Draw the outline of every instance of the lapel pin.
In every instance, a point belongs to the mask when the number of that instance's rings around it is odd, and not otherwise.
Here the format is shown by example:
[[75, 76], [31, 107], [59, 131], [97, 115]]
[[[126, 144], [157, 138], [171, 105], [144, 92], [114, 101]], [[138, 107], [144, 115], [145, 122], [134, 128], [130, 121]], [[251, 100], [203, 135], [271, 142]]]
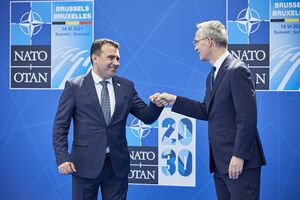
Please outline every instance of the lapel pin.
[[121, 86], [118, 82], [117, 85], [117, 86]]

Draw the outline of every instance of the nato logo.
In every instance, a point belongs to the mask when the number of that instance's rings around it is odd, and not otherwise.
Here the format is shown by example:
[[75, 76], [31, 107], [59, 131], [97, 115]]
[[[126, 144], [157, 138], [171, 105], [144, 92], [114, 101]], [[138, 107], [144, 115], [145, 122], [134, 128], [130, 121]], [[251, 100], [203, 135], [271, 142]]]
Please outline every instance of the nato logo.
[[135, 118], [130, 115], [127, 122], [126, 133], [127, 140], [129, 145], [130, 163], [130, 171], [128, 177], [129, 183], [146, 184], [158, 184], [158, 133], [157, 120], [153, 125], [148, 125], [144, 124], [140, 119]]
[[247, 1], [247, 0], [240, 1], [232, 0], [228, 0], [228, 11], [227, 9], [228, 16], [227, 20], [228, 40], [228, 44], [269, 44], [269, 16], [268, 1], [254, 0]]
[[131, 146], [158, 146], [158, 125], [157, 121], [154, 123], [150, 125], [145, 124], [140, 120], [131, 116], [129, 116], [127, 126], [126, 128], [127, 132], [126, 134], [128, 143]]
[[10, 23], [11, 31], [10, 37], [11, 53], [10, 51], [11, 71], [10, 83], [11, 88], [51, 88], [51, 20], [50, 13], [51, 15], [50, 4], [47, 2], [11, 2], [11, 19]]
[[32, 9], [28, 12], [27, 12], [22, 16], [19, 24], [21, 29], [23, 33], [27, 35], [31, 38], [32, 38], [32, 36], [37, 34], [41, 31], [42, 25], [43, 24], [41, 16], [37, 13], [32, 11]]
[[62, 89], [66, 81], [74, 77], [87, 73], [91, 68], [89, 53], [90, 44], [93, 37], [92, 30], [93, 32], [92, 18], [86, 23], [81, 24], [81, 19], [71, 18], [82, 11], [73, 10], [72, 14], [62, 15], [69, 17], [73, 20], [71, 24], [65, 24], [65, 22], [57, 23], [52, 22], [53, 9], [65, 6], [72, 8], [76, 6], [89, 7], [90, 16], [92, 16], [93, 10], [93, 5], [92, 1], [70, 1], [66, 2], [50, 1], [40, 1], [16, 2], [12, 1], [10, 5], [11, 11], [11, 20], [10, 24], [11, 30], [11, 38], [10, 42], [11, 46], [11, 88], [53, 88]]
[[11, 45], [51, 45], [51, 4], [48, 2], [12, 2], [11, 5]]

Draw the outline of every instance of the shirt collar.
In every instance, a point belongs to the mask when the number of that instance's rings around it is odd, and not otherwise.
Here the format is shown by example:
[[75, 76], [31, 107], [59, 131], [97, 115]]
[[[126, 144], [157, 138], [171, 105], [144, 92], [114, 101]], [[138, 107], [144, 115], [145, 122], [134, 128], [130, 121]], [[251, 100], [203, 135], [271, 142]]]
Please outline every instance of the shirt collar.
[[[91, 71], [94, 82], [95, 85], [104, 80], [92, 70], [93, 71]], [[109, 78], [104, 81], [108, 81], [111, 85], [112, 83], [112, 78]]]
[[217, 71], [221, 66], [222, 64], [229, 54], [229, 52], [227, 51], [221, 56], [220, 56], [214, 64], [213, 66], [217, 67], [216, 68]]

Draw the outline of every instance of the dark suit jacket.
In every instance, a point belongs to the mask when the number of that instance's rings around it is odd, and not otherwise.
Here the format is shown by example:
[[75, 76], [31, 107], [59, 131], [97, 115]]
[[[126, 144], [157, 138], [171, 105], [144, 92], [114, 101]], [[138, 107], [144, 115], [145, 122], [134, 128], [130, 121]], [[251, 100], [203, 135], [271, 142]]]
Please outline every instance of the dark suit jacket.
[[[126, 79], [119, 77], [113, 77], [112, 80], [116, 99], [115, 109], [109, 125], [106, 125], [104, 117], [99, 102], [91, 72], [85, 76], [81, 76], [66, 82], [65, 88], [60, 99], [54, 123], [53, 132], [53, 143], [57, 165], [70, 161], [74, 162], [76, 170], [75, 175], [86, 178], [95, 178], [101, 173], [105, 158], [107, 144], [110, 148], [110, 155], [113, 168], [116, 176], [121, 177], [127, 176], [129, 171], [129, 162], [130, 162], [125, 130], [127, 117], [129, 113], [140, 119], [145, 123], [150, 124], [154, 122], [159, 116], [162, 110], [151, 103], [149, 107], [139, 98], [132, 82]], [[71, 120], [73, 118], [74, 130], [74, 137], [71, 154], [68, 153], [68, 133]]]
[[173, 106], [172, 111], [186, 115], [195, 118], [208, 121], [208, 130], [210, 149], [210, 171], [213, 172], [217, 169], [224, 174], [228, 173], [229, 164], [232, 156], [236, 156], [245, 160], [244, 169], [256, 168], [266, 164], [262, 147], [257, 128], [257, 114], [255, 88], [252, 75], [250, 71], [242, 61], [236, 59], [230, 54], [224, 61], [220, 68], [211, 91], [210, 81], [211, 75], [210, 73], [206, 82], [206, 93], [204, 101], [202, 103], [178, 96]]

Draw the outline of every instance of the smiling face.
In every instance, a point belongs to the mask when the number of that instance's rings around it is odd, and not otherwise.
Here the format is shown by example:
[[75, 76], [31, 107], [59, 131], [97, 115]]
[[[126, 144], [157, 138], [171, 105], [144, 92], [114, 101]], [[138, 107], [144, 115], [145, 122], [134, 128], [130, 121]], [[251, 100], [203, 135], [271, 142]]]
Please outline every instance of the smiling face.
[[120, 56], [118, 48], [115, 47], [109, 44], [104, 44], [98, 52], [94, 54], [92, 54], [93, 65], [93, 69], [95, 73], [105, 80], [114, 76], [116, 72], [119, 67], [120, 63], [119, 62]]

